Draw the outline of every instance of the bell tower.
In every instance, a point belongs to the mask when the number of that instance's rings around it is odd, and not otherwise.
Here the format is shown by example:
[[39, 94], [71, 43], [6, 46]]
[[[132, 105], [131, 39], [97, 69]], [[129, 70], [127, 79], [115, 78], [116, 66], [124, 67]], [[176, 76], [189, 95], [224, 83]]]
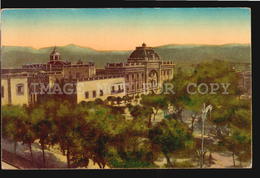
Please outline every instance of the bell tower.
[[56, 45], [50, 55], [50, 61], [56, 61], [60, 60], [60, 53], [56, 51]]

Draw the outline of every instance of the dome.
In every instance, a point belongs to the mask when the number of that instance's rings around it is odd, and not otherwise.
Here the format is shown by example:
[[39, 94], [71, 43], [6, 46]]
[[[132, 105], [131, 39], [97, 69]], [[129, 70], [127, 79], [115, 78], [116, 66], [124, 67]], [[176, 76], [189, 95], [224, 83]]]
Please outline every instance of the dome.
[[150, 47], [147, 47], [145, 43], [143, 43], [141, 47], [136, 47], [136, 48], [130, 55], [128, 59], [128, 60], [132, 61], [130, 60], [160, 60], [160, 58], [158, 54]]

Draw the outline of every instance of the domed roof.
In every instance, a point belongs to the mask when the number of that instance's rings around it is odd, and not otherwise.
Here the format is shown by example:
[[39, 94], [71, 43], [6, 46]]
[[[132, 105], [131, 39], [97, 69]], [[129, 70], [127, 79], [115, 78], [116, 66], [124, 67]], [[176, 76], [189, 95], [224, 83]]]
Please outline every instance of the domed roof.
[[136, 47], [136, 48], [130, 55], [128, 59], [128, 60], [132, 61], [130, 60], [160, 60], [160, 58], [158, 54], [150, 47], [147, 47], [145, 43], [143, 43], [141, 47]]

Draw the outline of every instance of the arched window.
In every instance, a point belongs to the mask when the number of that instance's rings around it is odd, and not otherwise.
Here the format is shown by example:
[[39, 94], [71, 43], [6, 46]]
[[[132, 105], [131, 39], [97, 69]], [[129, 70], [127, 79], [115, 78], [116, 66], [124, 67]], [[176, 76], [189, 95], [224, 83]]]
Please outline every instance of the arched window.
[[103, 96], [103, 90], [100, 90], [100, 96]]

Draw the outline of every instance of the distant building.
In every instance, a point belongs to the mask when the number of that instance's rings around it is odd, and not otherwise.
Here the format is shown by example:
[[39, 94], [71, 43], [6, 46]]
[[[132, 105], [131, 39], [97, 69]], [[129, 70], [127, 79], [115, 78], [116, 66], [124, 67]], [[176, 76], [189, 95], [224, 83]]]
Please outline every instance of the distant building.
[[[150, 47], [147, 47], [144, 42], [141, 47], [136, 47], [136, 48], [129, 57], [127, 63], [108, 63], [104, 69], [96, 70], [94, 62], [84, 63], [80, 60], [74, 64], [70, 62], [62, 60], [60, 53], [54, 48], [49, 57], [49, 62], [42, 64], [27, 64], [22, 66], [22, 68], [12, 69], [1, 69], [1, 100], [2, 104], [34, 104], [42, 100], [47, 97], [61, 97], [65, 99], [69, 99], [73, 102], [90, 101], [99, 98], [104, 100], [109, 96], [122, 97], [125, 95], [134, 95], [140, 93], [146, 93], [152, 90], [156, 91], [160, 90], [161, 84], [165, 81], [173, 78], [173, 71], [174, 65], [172, 61], [165, 61], [161, 60], [159, 55]], [[66, 90], [73, 91], [70, 93], [63, 91]], [[60, 88], [62, 92], [59, 91]]]
[[147, 47], [144, 42], [141, 47], [137, 47], [130, 55], [126, 63], [107, 63], [105, 69], [97, 71], [97, 75], [124, 75], [126, 82], [126, 94], [133, 94], [146, 92], [152, 89], [156, 90], [160, 89], [161, 84], [165, 81], [173, 78], [173, 73], [174, 65], [172, 61], [163, 61], [160, 57], [151, 47]]
[[252, 76], [251, 71], [244, 71], [242, 72], [238, 72], [239, 78], [240, 78], [239, 83], [239, 87], [242, 89], [243, 93], [243, 97], [251, 98], [252, 94]]
[[93, 101], [98, 98], [102, 99], [103, 100], [107, 99], [108, 96], [117, 96], [122, 97], [126, 95], [125, 88], [125, 81], [123, 77], [120, 77], [116, 78], [101, 78], [93, 80], [78, 81], [77, 84], [76, 88], [77, 98], [77, 103], [81, 102], [82, 101]]
[[29, 98], [28, 94], [29, 94], [28, 84], [28, 80], [27, 76], [23, 75], [10, 75], [6, 76], [2, 76], [1, 79], [1, 101], [2, 105], [13, 104], [13, 103], [22, 105], [24, 104], [28, 104], [29, 102]]

